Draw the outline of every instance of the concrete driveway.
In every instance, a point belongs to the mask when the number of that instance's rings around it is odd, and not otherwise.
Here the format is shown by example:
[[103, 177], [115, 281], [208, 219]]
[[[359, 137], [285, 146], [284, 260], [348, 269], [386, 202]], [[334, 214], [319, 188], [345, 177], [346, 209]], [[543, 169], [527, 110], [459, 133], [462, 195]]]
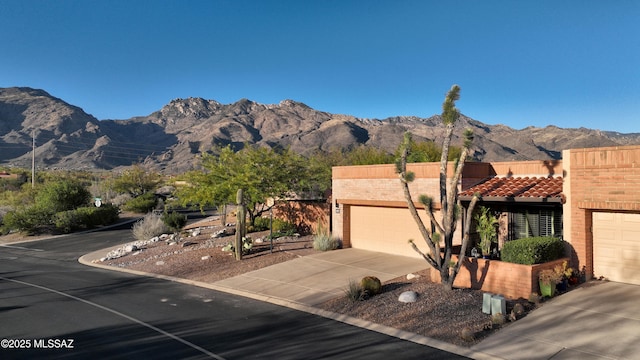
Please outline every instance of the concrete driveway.
[[584, 360], [607, 359], [640, 359], [640, 286], [610, 282], [594, 282], [553, 299], [524, 318], [493, 335], [471, 349], [503, 359], [551, 359], [555, 360], [576, 359]]
[[289, 303], [307, 306], [314, 306], [330, 299], [343, 295], [348, 285], [350, 280], [358, 281], [365, 276], [376, 276], [383, 282], [425, 269], [428, 265], [424, 260], [358, 249], [349, 248], [333, 251], [323, 252], [299, 258], [251, 272], [227, 279], [215, 282], [216, 288], [229, 292], [234, 291], [249, 294], [260, 299], [273, 302], [278, 299]]

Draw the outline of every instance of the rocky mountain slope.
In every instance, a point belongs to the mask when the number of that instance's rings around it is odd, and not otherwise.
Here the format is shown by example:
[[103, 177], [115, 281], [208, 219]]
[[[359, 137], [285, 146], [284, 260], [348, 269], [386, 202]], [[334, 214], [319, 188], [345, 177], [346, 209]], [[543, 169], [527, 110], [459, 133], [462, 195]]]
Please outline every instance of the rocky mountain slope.
[[[199, 98], [175, 99], [151, 115], [122, 120], [98, 120], [81, 109], [52, 96], [42, 90], [27, 88], [0, 88], [0, 163], [29, 168], [31, 163], [32, 138], [36, 139], [35, 157], [39, 168], [88, 169], [110, 169], [142, 162], [154, 165], [165, 173], [177, 173], [193, 168], [198, 153], [207, 151], [215, 144], [241, 147], [245, 142], [273, 147], [288, 146], [301, 153], [367, 144], [392, 151], [397, 147], [405, 131], [411, 131], [416, 138], [441, 141], [445, 129], [437, 115], [428, 118], [410, 117], [395, 117], [384, 119], [364, 119], [314, 110], [304, 104], [290, 100], [268, 105], [243, 99], [229, 105]], [[456, 137], [466, 128], [471, 128], [475, 134], [473, 157], [477, 160], [489, 161], [560, 159], [562, 149], [636, 144], [640, 144], [640, 134], [622, 134], [589, 129], [565, 129], [552, 126], [541, 128], [529, 127], [519, 131], [503, 125], [490, 125], [462, 116], [455, 133]]]

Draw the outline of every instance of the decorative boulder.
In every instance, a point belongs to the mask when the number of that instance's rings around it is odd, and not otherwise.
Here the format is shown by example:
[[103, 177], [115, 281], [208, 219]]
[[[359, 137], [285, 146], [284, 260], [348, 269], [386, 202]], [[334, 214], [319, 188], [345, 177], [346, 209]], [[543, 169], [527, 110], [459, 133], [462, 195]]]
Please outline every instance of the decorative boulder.
[[417, 301], [418, 293], [417, 293], [413, 291], [406, 291], [402, 293], [401, 293], [398, 299], [398, 301], [405, 303], [412, 303]]
[[410, 273], [406, 275], [406, 279], [408, 280], [412, 280], [420, 277], [420, 275], [412, 274], [414, 273]]

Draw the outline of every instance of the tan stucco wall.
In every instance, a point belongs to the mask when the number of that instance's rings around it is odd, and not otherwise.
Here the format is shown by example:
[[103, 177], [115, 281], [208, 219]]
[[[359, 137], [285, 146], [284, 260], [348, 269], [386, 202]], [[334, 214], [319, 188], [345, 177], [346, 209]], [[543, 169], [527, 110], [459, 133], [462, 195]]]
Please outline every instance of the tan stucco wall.
[[[333, 168], [332, 193], [332, 227], [333, 235], [344, 240], [346, 246], [350, 245], [348, 224], [344, 218], [350, 216], [349, 206], [356, 205], [403, 208], [407, 207], [400, 181], [395, 171], [395, 165], [385, 165], [350, 166]], [[440, 163], [422, 163], [408, 165], [408, 170], [416, 173], [416, 178], [409, 187], [415, 202], [420, 194], [427, 194], [433, 196], [435, 201], [439, 201], [439, 177]], [[438, 210], [439, 203], [434, 206]]]
[[[350, 215], [349, 207], [354, 205], [363, 206], [372, 206], [392, 208], [407, 208], [406, 202], [398, 176], [395, 171], [395, 165], [387, 164], [385, 165], [348, 166], [333, 168], [332, 179], [332, 226], [334, 235], [343, 239], [348, 247], [350, 229], [344, 219]], [[496, 176], [539, 176], [558, 175], [562, 174], [562, 161], [523, 161], [488, 163], [480, 162], [469, 162], [465, 164], [462, 180], [458, 185], [460, 190], [464, 190], [477, 184], [488, 177]], [[420, 194], [426, 194], [434, 197], [434, 208], [439, 210], [439, 185], [440, 163], [417, 163], [408, 165], [407, 170], [414, 172], [416, 180], [409, 185], [415, 204]], [[457, 242], [461, 241], [461, 225], [459, 222], [456, 236]], [[449, 163], [448, 176], [453, 176], [453, 163]]]

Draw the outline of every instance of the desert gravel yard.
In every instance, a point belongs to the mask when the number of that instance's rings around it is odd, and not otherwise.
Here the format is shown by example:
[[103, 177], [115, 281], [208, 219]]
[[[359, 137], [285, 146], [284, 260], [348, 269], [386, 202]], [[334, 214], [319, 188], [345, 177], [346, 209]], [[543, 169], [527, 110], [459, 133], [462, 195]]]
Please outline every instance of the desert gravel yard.
[[[508, 320], [503, 324], [496, 323], [491, 316], [481, 313], [482, 291], [461, 289], [446, 292], [441, 285], [425, 280], [425, 270], [410, 280], [405, 277], [394, 279], [385, 283], [381, 294], [359, 301], [351, 301], [345, 295], [318, 305], [321, 309], [354, 317], [462, 346], [468, 347], [478, 342], [496, 330], [509, 324]], [[180, 241], [161, 240], [119, 258], [102, 262], [101, 264], [211, 283], [292, 259], [317, 253], [313, 248], [313, 236], [290, 236], [274, 239], [272, 251], [268, 237], [269, 231], [248, 234], [255, 241], [250, 253], [244, 256], [242, 261], [236, 261], [232, 253], [223, 251], [223, 247], [234, 240], [234, 235], [212, 238], [213, 234], [225, 228], [212, 218], [209, 222], [200, 222], [196, 225], [199, 230], [197, 236], [183, 236]], [[405, 303], [398, 301], [399, 294], [409, 290], [419, 293], [417, 302]], [[519, 318], [535, 308], [534, 304], [521, 300], [524, 309]], [[507, 301], [507, 314], [512, 311], [515, 301]]]

